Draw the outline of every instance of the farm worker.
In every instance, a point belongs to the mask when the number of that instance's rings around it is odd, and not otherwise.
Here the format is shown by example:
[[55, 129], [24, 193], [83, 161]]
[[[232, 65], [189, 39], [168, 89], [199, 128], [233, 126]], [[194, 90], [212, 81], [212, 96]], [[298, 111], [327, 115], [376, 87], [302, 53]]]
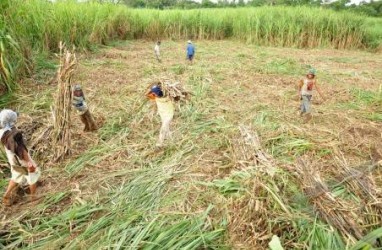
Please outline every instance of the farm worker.
[[72, 104], [77, 111], [83, 124], [85, 125], [84, 130], [85, 131], [92, 131], [97, 130], [97, 125], [96, 125], [92, 115], [89, 110], [87, 105], [83, 91], [81, 87], [82, 86], [78, 84], [74, 86]]
[[160, 55], [160, 48], [161, 42], [159, 41], [158, 40], [154, 48], [155, 55], [158, 62], [161, 62]]
[[312, 118], [311, 111], [311, 100], [313, 92], [313, 90], [315, 87], [323, 100], [324, 100], [323, 94], [322, 93], [318, 85], [317, 84], [317, 80], [315, 79], [316, 73], [315, 69], [310, 69], [307, 74], [305, 78], [305, 79], [300, 80], [298, 88], [298, 92], [299, 100], [301, 100], [301, 116], [306, 116], [306, 121], [308, 121]]
[[149, 91], [146, 95], [149, 99], [155, 100], [159, 116], [160, 116], [162, 124], [161, 127], [158, 141], [156, 145], [156, 146], [160, 147], [163, 146], [164, 140], [170, 137], [170, 124], [173, 118], [174, 114], [174, 107], [173, 103], [170, 99], [169, 97], [165, 97], [160, 85], [153, 85]]
[[15, 127], [17, 117], [17, 113], [9, 109], [5, 109], [0, 112], [0, 133], [1, 143], [3, 144], [8, 161], [11, 167], [11, 179], [7, 189], [3, 197], [3, 204], [7, 206], [12, 205], [11, 195], [13, 190], [19, 185], [29, 185], [31, 199], [34, 200], [36, 188], [36, 184], [41, 174], [40, 170], [32, 159], [25, 145], [21, 131], [18, 131]]
[[195, 47], [192, 43], [191, 40], [188, 40], [187, 49], [187, 60], [189, 60], [190, 64], [192, 64], [195, 53]]

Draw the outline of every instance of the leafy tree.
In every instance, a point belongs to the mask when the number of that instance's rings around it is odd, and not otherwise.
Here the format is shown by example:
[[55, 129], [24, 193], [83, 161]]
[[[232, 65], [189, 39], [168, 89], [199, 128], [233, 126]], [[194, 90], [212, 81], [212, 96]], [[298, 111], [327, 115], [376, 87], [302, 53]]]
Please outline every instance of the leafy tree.
[[[255, 7], [266, 5], [274, 5], [297, 6], [301, 5], [320, 6], [333, 9], [337, 11], [346, 10], [364, 14], [371, 16], [382, 17], [382, 0], [377, 1], [371, 0], [371, 3], [362, 2], [358, 5], [350, 4], [350, 0], [340, 0], [336, 1], [328, 0], [251, 0], [247, 1], [243, 0], [218, 0], [217, 3], [210, 0], [202, 0], [201, 2], [197, 2], [194, 0], [96, 0], [100, 2], [104, 2], [123, 3], [134, 8], [154, 8], [158, 9], [179, 8], [183, 9], [204, 8], [217, 8], [250, 6]], [[9, 0], [0, 0], [0, 8], [2, 3], [4, 4], [3, 10], [9, 2]]]
[[215, 3], [211, 2], [213, 1], [207, 0], [202, 0], [201, 5], [202, 8], [211, 8], [216, 7]]
[[124, 3], [129, 6], [135, 8], [145, 8], [146, 6], [145, 0], [124, 0]]

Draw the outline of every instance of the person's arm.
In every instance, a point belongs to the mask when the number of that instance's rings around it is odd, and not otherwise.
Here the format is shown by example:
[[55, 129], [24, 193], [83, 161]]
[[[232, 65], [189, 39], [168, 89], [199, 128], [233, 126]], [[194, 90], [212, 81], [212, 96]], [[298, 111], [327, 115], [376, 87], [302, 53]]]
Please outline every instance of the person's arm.
[[33, 173], [35, 172], [36, 168], [36, 167], [31, 157], [27, 151], [25, 150], [26, 153], [25, 158], [28, 160], [25, 160], [27, 163], [28, 172]]
[[301, 99], [301, 91], [303, 84], [303, 80], [300, 80], [298, 84], [298, 98]]
[[23, 159], [26, 163], [27, 161], [27, 166], [29, 174], [30, 173], [34, 173], [36, 169], [36, 167], [29, 153], [28, 152], [26, 147], [24, 145], [24, 149], [22, 151], [23, 156], [22, 157], [22, 161]]
[[321, 90], [318, 84], [317, 85], [317, 81], [316, 80], [314, 84], [317, 90], [317, 91], [323, 100], [325, 100], [325, 99]]
[[17, 133], [14, 138], [15, 141], [17, 145], [15, 154], [23, 161], [28, 163], [27, 164], [28, 172], [33, 173], [35, 172], [36, 167], [30, 155], [29, 154], [27, 149], [24, 143], [24, 141], [21, 133]]

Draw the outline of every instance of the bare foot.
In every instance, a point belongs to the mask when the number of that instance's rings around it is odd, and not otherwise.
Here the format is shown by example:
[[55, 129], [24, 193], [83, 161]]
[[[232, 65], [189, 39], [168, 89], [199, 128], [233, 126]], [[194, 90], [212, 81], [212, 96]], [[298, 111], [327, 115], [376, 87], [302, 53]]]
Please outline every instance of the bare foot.
[[305, 117], [305, 121], [306, 123], [310, 121], [312, 119], [312, 115], [310, 114], [306, 114]]
[[3, 204], [6, 206], [11, 206], [12, 204], [12, 202], [11, 197], [7, 196], [4, 196], [3, 199]]
[[35, 195], [31, 195], [28, 197], [28, 201], [31, 202], [33, 202], [37, 200], [37, 197]]

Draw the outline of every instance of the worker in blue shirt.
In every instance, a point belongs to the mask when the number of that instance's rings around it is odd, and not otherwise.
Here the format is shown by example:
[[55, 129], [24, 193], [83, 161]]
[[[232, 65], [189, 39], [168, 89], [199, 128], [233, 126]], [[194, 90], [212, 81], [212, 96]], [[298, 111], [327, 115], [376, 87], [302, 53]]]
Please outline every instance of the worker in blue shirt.
[[188, 40], [187, 51], [187, 61], [188, 59], [191, 65], [193, 62], [193, 60], [195, 52], [195, 47], [192, 43], [191, 40]]

